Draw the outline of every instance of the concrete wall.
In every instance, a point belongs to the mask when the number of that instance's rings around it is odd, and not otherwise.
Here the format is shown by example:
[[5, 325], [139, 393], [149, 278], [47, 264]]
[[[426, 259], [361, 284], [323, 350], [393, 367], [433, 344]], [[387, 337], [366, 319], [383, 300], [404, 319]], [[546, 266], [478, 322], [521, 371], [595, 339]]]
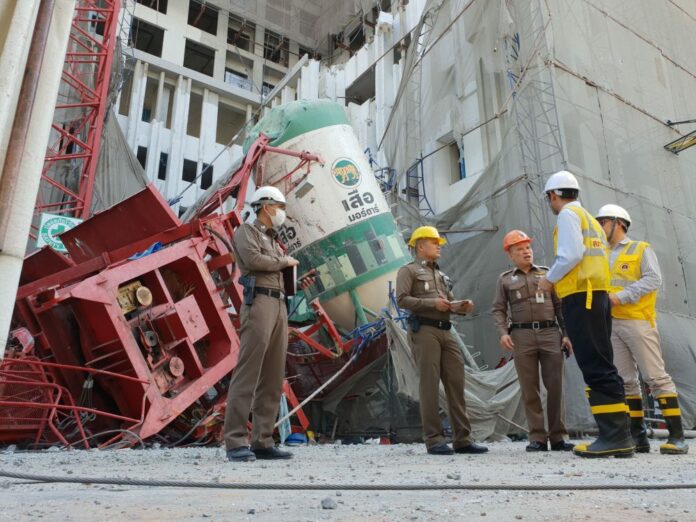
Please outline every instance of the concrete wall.
[[[213, 161], [214, 180], [225, 173], [241, 153], [240, 140], [226, 149], [228, 142], [260, 107], [262, 84], [277, 86], [298, 61], [299, 42], [290, 41], [289, 68], [263, 58], [264, 26], [257, 23], [254, 37], [256, 45], [248, 51], [227, 44], [228, 12], [220, 11], [218, 15], [217, 34], [213, 35], [187, 24], [189, 1], [169, 2], [166, 15], [138, 3], [124, 11], [125, 27], [123, 31], [128, 32], [132, 16], [164, 30], [162, 56], [158, 57], [136, 49], [127, 52], [133, 56], [126, 74], [127, 78], [116, 105], [119, 109], [118, 119], [130, 146], [136, 154], [140, 148], [148, 149], [144, 168], [147, 175], [169, 200], [180, 194], [190, 184], [181, 178], [185, 160], [196, 162], [196, 173], [200, 174], [204, 165]], [[187, 38], [215, 50], [213, 73], [211, 77], [183, 66]], [[318, 61], [307, 67], [309, 77], [304, 84], [304, 97], [318, 97]], [[296, 100], [300, 82], [299, 78], [277, 93], [276, 99], [268, 101], [270, 105]], [[175, 211], [191, 205], [203, 192], [199, 178], [174, 207]], [[226, 83], [225, 68], [233, 69], [248, 76], [248, 83]], [[167, 155], [166, 180], [159, 179], [160, 163], [163, 153]]]

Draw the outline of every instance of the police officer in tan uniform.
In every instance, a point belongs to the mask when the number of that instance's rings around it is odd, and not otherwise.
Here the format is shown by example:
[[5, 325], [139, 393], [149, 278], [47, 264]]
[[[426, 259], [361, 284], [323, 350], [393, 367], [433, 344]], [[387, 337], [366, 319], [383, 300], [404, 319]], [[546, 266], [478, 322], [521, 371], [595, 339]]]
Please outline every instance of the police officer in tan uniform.
[[[503, 247], [516, 267], [499, 275], [492, 311], [500, 336], [500, 343], [504, 350], [514, 352], [514, 363], [517, 371], [526, 415], [530, 432], [527, 452], [548, 451], [548, 441], [553, 451], [570, 451], [574, 446], [566, 441], [567, 433], [564, 423], [563, 392], [563, 349], [569, 354], [572, 350], [571, 342], [565, 335], [565, 327], [561, 311], [561, 302], [554, 292], [541, 292], [537, 286], [538, 280], [548, 272], [548, 268], [533, 264], [532, 238], [520, 230], [513, 230], [504, 236]], [[549, 429], [545, 428], [544, 412], [541, 404], [539, 375], [540, 369], [543, 382], [547, 392], [546, 410]]]
[[[474, 454], [487, 452], [488, 448], [474, 442], [470, 434], [471, 430], [465, 407], [464, 388], [464, 360], [459, 346], [451, 330], [450, 312], [468, 314], [473, 308], [472, 301], [454, 301], [449, 278], [440, 270], [436, 261], [440, 256], [440, 246], [446, 242], [434, 227], [425, 226], [415, 229], [408, 243], [415, 253], [414, 261], [402, 267], [397, 274], [396, 292], [398, 305], [411, 311], [409, 340], [414, 358], [419, 371], [420, 408], [427, 453], [439, 455], [450, 455], [455, 452]], [[439, 413], [439, 387], [442, 379], [449, 407], [449, 418], [453, 431], [453, 449], [446, 442]]]
[[[244, 287], [244, 303], [241, 310], [240, 347], [239, 359], [230, 381], [224, 425], [224, 437], [229, 461], [253, 461], [257, 459], [291, 459], [292, 453], [276, 448], [272, 435], [279, 408], [286, 356], [288, 336], [288, 320], [281, 269], [298, 265], [298, 261], [284, 253], [276, 239], [276, 230], [285, 220], [285, 197], [276, 187], [260, 187], [253, 195], [251, 204], [257, 215], [254, 224], [242, 224], [234, 234], [233, 245], [236, 261], [241, 273], [240, 282]], [[253, 414], [251, 444], [249, 449], [247, 424], [250, 412]]]

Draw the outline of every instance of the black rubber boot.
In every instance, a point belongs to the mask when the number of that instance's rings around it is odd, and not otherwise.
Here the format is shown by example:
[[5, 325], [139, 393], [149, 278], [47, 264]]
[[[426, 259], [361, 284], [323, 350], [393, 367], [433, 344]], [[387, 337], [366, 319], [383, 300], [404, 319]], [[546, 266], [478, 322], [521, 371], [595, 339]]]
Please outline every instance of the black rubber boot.
[[573, 450], [576, 455], [590, 458], [613, 457], [632, 457], [635, 447], [632, 440], [627, 406], [623, 400], [619, 401], [594, 390], [589, 390], [589, 400], [592, 412], [599, 430], [599, 437], [590, 444], [585, 443], [576, 445]]
[[662, 396], [657, 398], [661, 410], [666, 424], [669, 431], [668, 441], [660, 446], [660, 454], [680, 455], [687, 454], [689, 447], [685, 442], [681, 414], [676, 393]]
[[630, 422], [630, 429], [632, 438], [635, 445], [635, 451], [638, 453], [650, 453], [650, 446], [647, 434], [647, 428], [644, 421], [644, 413], [642, 400], [642, 396], [626, 396], [626, 401], [629, 408]]

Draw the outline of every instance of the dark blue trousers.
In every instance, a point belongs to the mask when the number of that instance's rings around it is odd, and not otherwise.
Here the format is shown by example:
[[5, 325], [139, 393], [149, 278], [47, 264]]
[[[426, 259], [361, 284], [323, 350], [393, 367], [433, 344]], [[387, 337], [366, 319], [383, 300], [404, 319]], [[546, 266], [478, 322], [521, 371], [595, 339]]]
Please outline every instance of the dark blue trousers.
[[567, 332], [573, 346], [574, 353], [585, 382], [591, 389], [602, 393], [622, 403], [625, 399], [623, 381], [613, 363], [613, 352], [611, 342], [611, 307], [607, 292], [603, 291], [594, 291], [592, 295], [592, 307], [588, 310], [586, 306], [587, 293], [583, 292], [569, 295], [562, 299], [562, 311], [565, 319]]

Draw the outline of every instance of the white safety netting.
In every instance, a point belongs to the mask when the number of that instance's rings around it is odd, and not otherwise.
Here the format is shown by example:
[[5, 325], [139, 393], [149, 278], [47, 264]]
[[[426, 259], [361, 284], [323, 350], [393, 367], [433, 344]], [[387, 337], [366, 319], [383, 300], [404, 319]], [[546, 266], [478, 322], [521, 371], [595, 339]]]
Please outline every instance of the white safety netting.
[[[421, 81], [420, 134], [423, 143], [441, 127], [443, 118], [452, 118], [455, 137], [465, 148], [483, 147], [482, 169], [470, 178], [464, 195], [445, 212], [426, 218], [412, 205], [400, 199], [395, 211], [405, 232], [426, 221], [449, 234], [440, 264], [455, 283], [454, 295], [473, 299], [478, 307], [473, 316], [458, 320], [458, 327], [473, 350], [481, 352], [478, 363], [494, 367], [502, 354], [490, 311], [496, 279], [510, 264], [501, 247], [505, 232], [519, 227], [534, 236], [535, 262], [548, 265], [553, 262], [552, 231], [555, 219], [542, 198], [544, 181], [555, 171], [566, 167], [580, 178], [582, 203], [592, 212], [608, 202], [624, 206], [634, 219], [629, 235], [652, 243], [662, 267], [663, 282], [658, 301], [658, 322], [666, 365], [677, 386], [686, 427], [696, 424], [696, 228], [696, 147], [677, 156], [662, 148], [680, 134], [664, 122], [696, 115], [696, 59], [690, 51], [696, 43], [696, 19], [685, 15], [684, 6], [640, 2], [636, 9], [624, 10], [611, 1], [543, 0], [476, 2], [449, 1], [444, 4], [429, 40], [433, 42], [442, 33], [465, 52], [457, 53], [446, 84]], [[593, 427], [579, 371], [572, 356], [566, 364], [567, 428], [581, 430]], [[384, 148], [393, 165], [407, 165], [408, 132], [403, 124]], [[422, 59], [422, 75], [448, 62], [435, 47]], [[424, 162], [426, 176], [420, 189], [435, 202], [447, 197], [428, 178], [430, 158]], [[467, 100], [475, 90], [479, 112], [471, 112]], [[395, 109], [405, 123], [408, 100]]]

